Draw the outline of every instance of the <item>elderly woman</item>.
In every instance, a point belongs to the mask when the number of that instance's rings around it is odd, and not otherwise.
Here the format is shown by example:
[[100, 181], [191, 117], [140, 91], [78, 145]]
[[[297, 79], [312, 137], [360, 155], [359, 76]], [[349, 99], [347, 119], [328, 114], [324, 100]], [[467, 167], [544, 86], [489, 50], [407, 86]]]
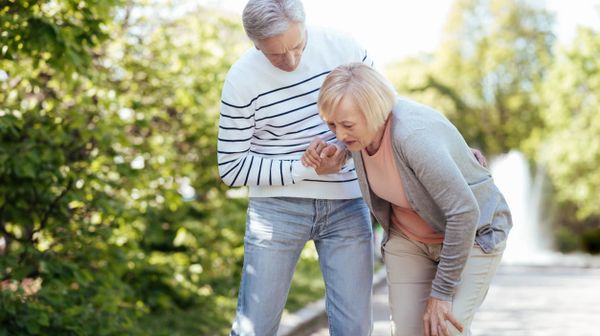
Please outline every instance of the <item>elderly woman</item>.
[[[460, 133], [443, 115], [428, 107], [406, 99], [397, 97], [389, 84], [378, 72], [367, 66], [357, 63], [337, 67], [327, 76], [320, 90], [318, 105], [321, 116], [352, 153], [355, 163], [363, 196], [374, 216], [383, 227], [385, 234], [382, 244], [382, 251], [386, 268], [394, 335], [470, 335], [470, 326], [476, 310], [482, 303], [501, 258], [509, 230], [512, 226], [510, 212], [503, 197], [495, 185], [489, 171], [478, 163]], [[317, 151], [307, 151], [302, 159], [305, 164], [316, 167], [320, 164], [319, 156], [332, 151], [330, 147], [317, 147]]]

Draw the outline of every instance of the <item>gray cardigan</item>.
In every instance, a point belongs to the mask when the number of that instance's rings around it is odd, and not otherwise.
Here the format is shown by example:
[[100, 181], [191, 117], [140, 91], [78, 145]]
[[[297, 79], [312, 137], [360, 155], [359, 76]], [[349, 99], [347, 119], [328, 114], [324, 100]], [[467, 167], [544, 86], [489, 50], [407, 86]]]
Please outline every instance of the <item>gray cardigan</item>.
[[[444, 240], [436, 275], [433, 282], [431, 296], [438, 299], [451, 301], [470, 251], [475, 242], [487, 253], [493, 251], [496, 245], [505, 240], [512, 225], [511, 215], [504, 198], [495, 185], [489, 171], [478, 163], [459, 131], [440, 113], [428, 107], [404, 98], [398, 98], [391, 115], [391, 134], [393, 151], [407, 197], [413, 209], [430, 225], [437, 231], [444, 233]], [[391, 204], [375, 195], [369, 186], [363, 161], [360, 152], [352, 152], [363, 197], [377, 221], [382, 225], [385, 235], [381, 246], [387, 242], [389, 236]]]

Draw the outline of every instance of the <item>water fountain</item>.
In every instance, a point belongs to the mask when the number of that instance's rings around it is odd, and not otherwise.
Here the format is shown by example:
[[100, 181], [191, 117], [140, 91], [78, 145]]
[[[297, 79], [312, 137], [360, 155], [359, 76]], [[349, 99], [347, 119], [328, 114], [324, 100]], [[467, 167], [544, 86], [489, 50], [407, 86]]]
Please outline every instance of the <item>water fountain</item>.
[[508, 153], [500, 156], [491, 161], [490, 167], [495, 183], [504, 195], [511, 210], [513, 218], [513, 228], [510, 232], [502, 263], [506, 265], [545, 266], [591, 267], [600, 267], [600, 262], [597, 257], [593, 257], [580, 253], [566, 255], [552, 250], [549, 218], [546, 212], [542, 212], [545, 177], [543, 169], [538, 168], [533, 178], [526, 158], [521, 152], [513, 150]]
[[540, 211], [542, 184], [543, 180], [540, 176], [532, 181], [528, 164], [523, 154], [517, 151], [512, 151], [492, 160], [490, 167], [495, 183], [504, 195], [511, 210], [513, 218], [513, 225], [503, 258], [504, 264], [537, 264], [549, 262], [552, 254], [549, 248], [547, 232], [540, 226]]

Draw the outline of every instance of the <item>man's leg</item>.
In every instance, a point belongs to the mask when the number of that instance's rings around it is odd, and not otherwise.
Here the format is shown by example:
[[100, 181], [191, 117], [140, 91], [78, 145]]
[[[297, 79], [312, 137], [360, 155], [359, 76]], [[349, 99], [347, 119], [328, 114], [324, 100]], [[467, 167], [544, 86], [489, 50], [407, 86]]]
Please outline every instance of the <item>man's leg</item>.
[[372, 310], [371, 303], [373, 272], [373, 250], [372, 229], [369, 211], [362, 198], [351, 200], [316, 200], [316, 228], [314, 238], [326, 287], [326, 304], [331, 336], [359, 336], [370, 335], [372, 327]]
[[231, 334], [235, 336], [248, 336], [252, 335], [265, 336], [275, 335], [277, 331], [285, 304], [294, 270], [300, 253], [310, 236], [312, 221], [310, 202], [301, 199], [281, 198], [252, 198], [249, 203], [244, 246], [244, 262], [242, 278], [239, 292], [237, 313]]

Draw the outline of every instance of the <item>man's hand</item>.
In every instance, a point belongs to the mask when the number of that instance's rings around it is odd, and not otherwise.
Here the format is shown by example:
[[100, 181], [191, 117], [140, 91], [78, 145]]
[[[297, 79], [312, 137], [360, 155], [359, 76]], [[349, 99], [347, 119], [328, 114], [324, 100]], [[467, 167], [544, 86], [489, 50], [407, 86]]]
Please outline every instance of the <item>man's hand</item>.
[[424, 328], [424, 336], [451, 336], [445, 321], [449, 321], [458, 331], [462, 333], [464, 328], [462, 324], [455, 318], [451, 311], [452, 303], [448, 301], [444, 301], [429, 297], [423, 318]]
[[480, 150], [474, 148], [470, 148], [477, 161], [478, 161], [480, 165], [487, 168], [488, 167], [486, 158]]

